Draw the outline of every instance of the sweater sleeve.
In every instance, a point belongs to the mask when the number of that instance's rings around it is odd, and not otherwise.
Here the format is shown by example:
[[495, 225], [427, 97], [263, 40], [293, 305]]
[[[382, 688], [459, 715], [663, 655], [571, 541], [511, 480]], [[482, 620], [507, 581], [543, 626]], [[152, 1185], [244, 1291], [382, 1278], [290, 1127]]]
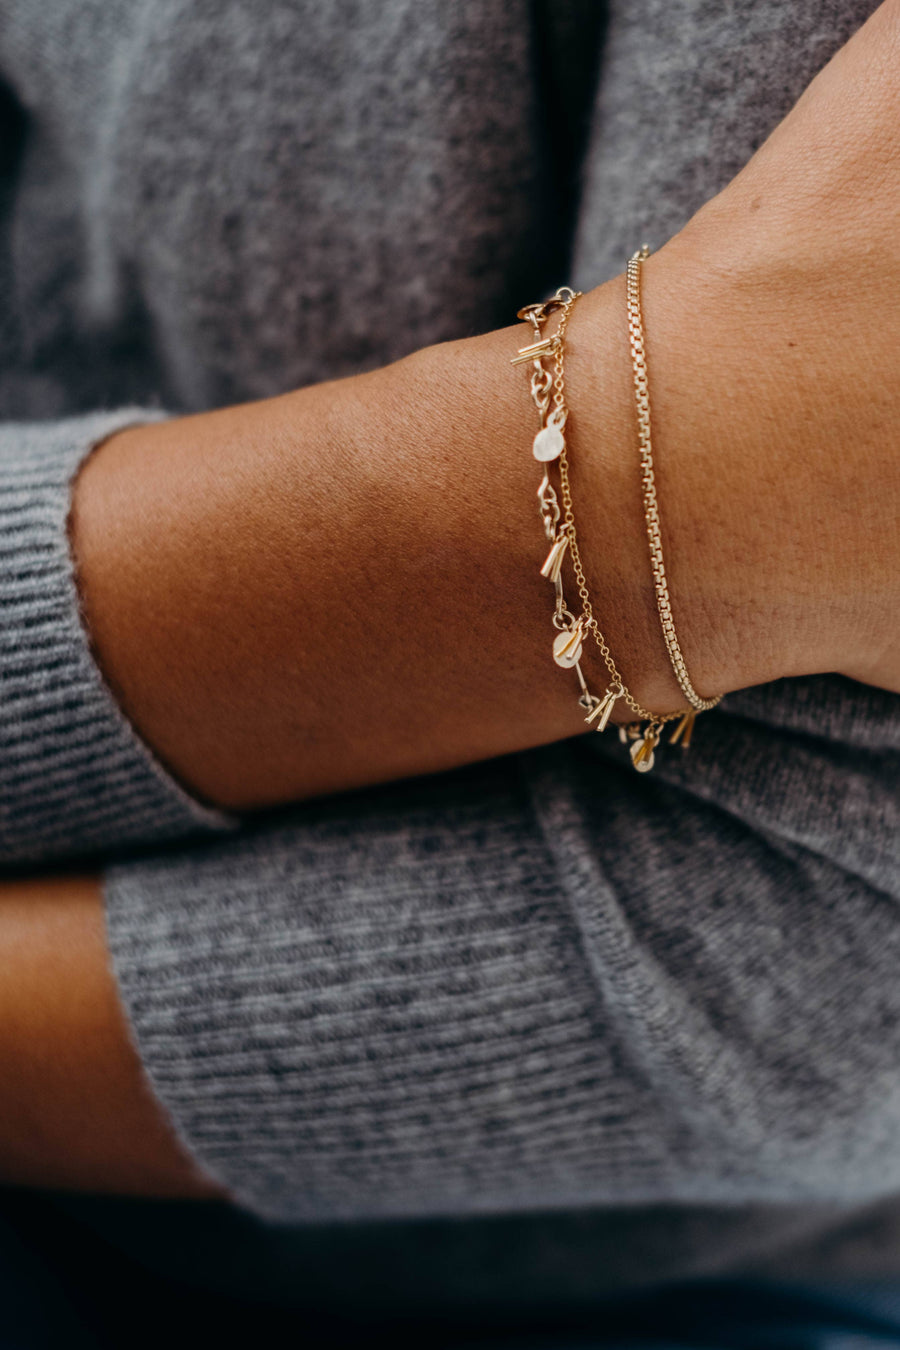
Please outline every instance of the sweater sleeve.
[[248, 1208], [281, 1220], [492, 1212], [612, 1203], [857, 1200], [900, 1187], [900, 921], [899, 700], [843, 682], [814, 679], [744, 695], [703, 721], [689, 756], [671, 750], [653, 775], [636, 776], [616, 743], [592, 737], [443, 777], [312, 805], [256, 823], [242, 835], [115, 865], [106, 877], [109, 942], [123, 1000], [151, 1083], [188, 1150]]
[[226, 827], [226, 818], [191, 799], [167, 774], [124, 718], [95, 664], [80, 616], [67, 533], [71, 481], [83, 459], [98, 442], [127, 424], [159, 417], [158, 413], [128, 409], [44, 423], [0, 425], [0, 865], [39, 863], [136, 844], [168, 840], [197, 831], [217, 831]]

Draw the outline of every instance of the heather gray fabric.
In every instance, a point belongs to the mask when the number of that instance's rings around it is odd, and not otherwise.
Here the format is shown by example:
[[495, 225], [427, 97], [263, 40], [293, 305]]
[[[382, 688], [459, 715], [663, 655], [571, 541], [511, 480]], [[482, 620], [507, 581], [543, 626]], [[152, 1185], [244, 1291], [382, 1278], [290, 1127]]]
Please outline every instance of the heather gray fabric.
[[119, 845], [182, 836], [191, 829], [225, 827], [227, 818], [204, 809], [178, 789], [145, 749], [112, 702], [88, 649], [72, 577], [66, 531], [71, 474], [91, 446], [118, 428], [148, 414], [124, 411], [65, 419], [47, 425], [9, 422], [0, 427], [0, 671], [2, 675], [2, 751], [0, 755], [0, 857], [7, 862], [52, 858], [93, 849], [115, 839]]
[[[872, 3], [652, 0], [613, 4], [607, 26], [594, 2], [454, 6], [429, 0], [329, 4], [108, 0], [0, 0], [0, 74], [6, 80], [0, 401], [3, 416], [3, 686], [30, 670], [0, 707], [2, 847], [7, 862], [114, 853], [143, 839], [144, 852], [107, 868], [108, 931], [120, 987], [149, 1077], [189, 1149], [253, 1211], [286, 1219], [496, 1214], [601, 1207], [585, 1237], [616, 1284], [764, 1258], [811, 1235], [836, 1269], [837, 1232], [857, 1222], [851, 1206], [900, 1192], [900, 843], [900, 700], [835, 679], [797, 680], [735, 696], [703, 724], [696, 754], [667, 756], [649, 779], [632, 774], [614, 743], [594, 737], [434, 780], [290, 810], [236, 829], [187, 800], [135, 740], [91, 665], [65, 566], [63, 483], [103, 430], [160, 407], [177, 414], [375, 365], [421, 344], [509, 321], [515, 305], [573, 275], [585, 286], [616, 272], [637, 238], [663, 239], [737, 169]], [[73, 415], [132, 405], [109, 422]]]

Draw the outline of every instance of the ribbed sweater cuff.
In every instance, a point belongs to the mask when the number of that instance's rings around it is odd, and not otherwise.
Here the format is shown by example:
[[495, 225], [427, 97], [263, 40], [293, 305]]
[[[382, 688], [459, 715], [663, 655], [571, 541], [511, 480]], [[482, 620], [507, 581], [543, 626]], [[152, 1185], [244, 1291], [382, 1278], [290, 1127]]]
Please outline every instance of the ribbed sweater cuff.
[[156, 419], [158, 413], [129, 409], [49, 423], [7, 424], [0, 427], [0, 864], [37, 862], [174, 838], [194, 831], [225, 828], [226, 818], [199, 805], [174, 782], [138, 737], [112, 697], [92, 657], [80, 614], [67, 533], [71, 483], [80, 463], [96, 444], [125, 425]]
[[249, 827], [230, 840], [116, 865], [105, 878], [109, 941], [121, 993], [150, 1082], [188, 1150], [246, 1206], [271, 1217], [298, 1220], [496, 1211], [582, 1203], [589, 1191], [635, 1187], [635, 1172], [664, 1170], [652, 1102], [622, 1073], [597, 1021], [596, 996], [556, 874], [512, 765], [500, 765], [297, 810], [273, 824]]

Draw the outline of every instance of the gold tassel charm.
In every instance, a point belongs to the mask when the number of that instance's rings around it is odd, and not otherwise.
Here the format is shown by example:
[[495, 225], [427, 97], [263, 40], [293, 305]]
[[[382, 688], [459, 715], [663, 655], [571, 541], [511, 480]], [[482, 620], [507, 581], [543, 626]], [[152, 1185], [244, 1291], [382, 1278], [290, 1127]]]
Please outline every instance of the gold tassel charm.
[[[645, 245], [628, 263], [626, 293], [644, 494], [644, 509], [658, 609], [669, 656], [684, 697], [680, 708], [657, 713], [644, 708], [624, 683], [592, 606], [576, 528], [567, 439], [569, 416], [566, 393], [566, 334], [578, 292], [563, 286], [547, 301], [522, 307], [517, 315], [529, 328], [528, 342], [512, 357], [512, 365], [525, 368], [538, 422], [532, 441], [533, 456], [543, 468], [537, 494], [540, 518], [546, 542], [540, 574], [554, 586], [552, 657], [557, 666], [574, 672], [578, 682], [577, 701], [585, 727], [602, 733], [611, 725], [614, 712], [631, 720], [616, 729], [637, 771], [644, 773], [654, 767], [655, 751], [664, 738], [687, 749], [691, 741], [696, 713], [715, 706], [719, 698], [702, 699], [691, 686], [675, 633], [664, 569], [650, 438], [649, 394], [640, 297], [641, 266], [650, 252]], [[596, 657], [595, 643], [605, 667], [598, 677], [599, 697], [589, 686], [581, 665], [585, 655]], [[577, 613], [567, 607], [565, 589], [574, 582], [578, 592]], [[554, 333], [546, 333], [547, 319], [558, 312]]]
[[659, 739], [659, 731], [651, 725], [642, 738], [635, 740], [630, 749], [631, 758], [635, 768], [639, 772], [648, 772], [653, 768], [655, 761], [654, 751]]
[[518, 350], [517, 356], [511, 359], [510, 364], [516, 366], [529, 363], [555, 354], [559, 345], [559, 339], [555, 336], [541, 338], [536, 342]]
[[572, 629], [560, 631], [553, 643], [553, 660], [562, 668], [569, 669], [577, 665], [581, 657], [583, 648], [583, 636], [580, 623], [576, 622]]
[[676, 744], [681, 740], [682, 750], [687, 750], [690, 745], [697, 714], [695, 709], [691, 708], [684, 713], [669, 741], [670, 744]]
[[584, 721], [589, 724], [597, 720], [596, 729], [600, 734], [605, 731], [615, 704], [620, 696], [620, 690], [614, 686], [605, 692], [602, 699], [598, 701]]
[[566, 551], [569, 544], [569, 537], [567, 532], [563, 531], [557, 536], [541, 569], [541, 575], [554, 583], [559, 579]]

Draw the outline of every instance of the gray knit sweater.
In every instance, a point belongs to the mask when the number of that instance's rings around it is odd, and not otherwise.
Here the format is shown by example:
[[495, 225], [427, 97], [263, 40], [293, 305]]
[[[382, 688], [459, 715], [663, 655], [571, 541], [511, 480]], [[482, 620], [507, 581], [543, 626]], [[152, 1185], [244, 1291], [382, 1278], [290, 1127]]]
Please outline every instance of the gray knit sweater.
[[[588, 287], [616, 273], [637, 239], [663, 240], [733, 175], [833, 51], [874, 7], [870, 0], [612, 0], [608, 16], [594, 0], [380, 0], [268, 0], [0, 0], [0, 854], [8, 867], [36, 868], [86, 855], [105, 868], [110, 948], [124, 1003], [151, 1083], [189, 1150], [252, 1211], [293, 1222], [577, 1210], [600, 1216], [581, 1236], [604, 1247], [603, 1283], [751, 1260], [900, 1190], [900, 699], [838, 679], [796, 680], [734, 696], [704, 722], [698, 753], [666, 756], [651, 777], [633, 775], [615, 744], [594, 736], [455, 774], [305, 806], [237, 826], [192, 802], [139, 742], [102, 683], [81, 627], [64, 533], [71, 474], [97, 439], [125, 422], [257, 397], [380, 364], [422, 344], [509, 322], [518, 303], [567, 279]], [[900, 1245], [879, 1258], [900, 1273]]]

